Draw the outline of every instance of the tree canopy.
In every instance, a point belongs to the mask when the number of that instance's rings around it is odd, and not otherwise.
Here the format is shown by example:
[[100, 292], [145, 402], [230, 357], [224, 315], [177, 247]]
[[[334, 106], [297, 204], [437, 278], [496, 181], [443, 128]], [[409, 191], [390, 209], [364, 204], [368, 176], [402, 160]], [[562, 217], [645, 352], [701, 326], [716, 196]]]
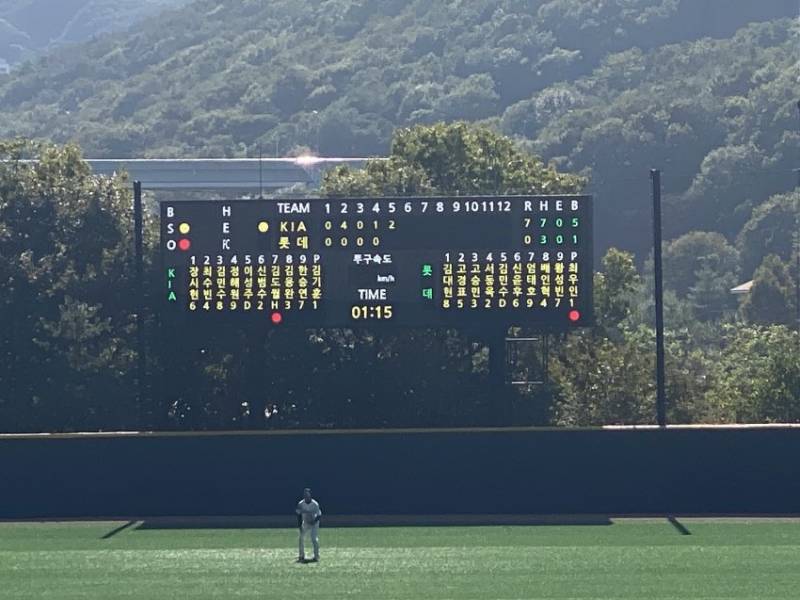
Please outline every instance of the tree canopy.
[[[93, 176], [76, 147], [34, 147], [21, 143], [0, 143], [0, 422], [5, 430], [28, 430], [57, 422], [59, 429], [134, 426], [137, 418], [132, 385], [133, 350], [130, 344], [137, 293], [132, 278], [130, 195], [120, 181]], [[21, 157], [33, 154], [41, 159], [35, 164], [20, 162]]]
[[77, 141], [90, 157], [158, 157], [257, 156], [260, 148], [284, 155], [299, 145], [328, 156], [387, 155], [394, 128], [446, 121], [482, 121], [531, 145], [546, 163], [553, 159], [566, 171], [591, 176], [591, 191], [598, 193], [598, 251], [615, 245], [641, 254], [647, 245], [647, 168], [664, 167], [670, 211], [665, 223], [672, 238], [692, 230], [719, 231], [732, 240], [750, 216], [750, 211], [792, 181], [792, 149], [800, 143], [795, 126], [796, 41], [791, 24], [797, 10], [794, 0], [731, 3], [727, 0], [617, 0], [602, 3], [586, 0], [478, 0], [473, 2], [406, 0], [247, 1], [223, 4], [201, 0], [132, 28], [45, 56], [0, 79], [0, 135]]
[[[245, 0], [227, 3], [199, 0], [124, 31], [65, 47], [0, 76], [0, 134], [45, 142], [2, 142], [0, 152], [0, 426], [19, 429], [127, 426], [135, 413], [164, 428], [420, 425], [503, 423], [577, 425], [648, 422], [654, 419], [652, 377], [653, 320], [649, 168], [664, 169], [664, 258], [669, 414], [676, 421], [799, 420], [796, 378], [796, 325], [800, 205], [795, 185], [798, 81], [796, 1], [664, 0], [489, 0], [432, 2], [425, 0]], [[320, 192], [332, 196], [590, 192], [595, 195], [596, 327], [549, 343], [553, 372], [545, 385], [492, 398], [485, 340], [457, 332], [413, 333], [403, 336], [336, 330], [297, 336], [280, 332], [234, 331], [185, 332], [188, 355], [163, 351], [164, 328], [149, 322], [150, 372], [172, 374], [159, 398], [144, 407], [134, 395], [131, 331], [136, 291], [130, 279], [129, 197], [124, 180], [95, 177], [77, 148], [94, 157], [254, 157], [262, 151], [372, 157], [363, 169], [337, 168], [325, 174]], [[29, 11], [40, 0], [0, 1], [0, 37], [5, 14]], [[736, 298], [730, 288], [753, 279], [752, 293]], [[148, 262], [155, 261], [154, 229], [148, 222]], [[770, 397], [768, 378], [780, 378]]]

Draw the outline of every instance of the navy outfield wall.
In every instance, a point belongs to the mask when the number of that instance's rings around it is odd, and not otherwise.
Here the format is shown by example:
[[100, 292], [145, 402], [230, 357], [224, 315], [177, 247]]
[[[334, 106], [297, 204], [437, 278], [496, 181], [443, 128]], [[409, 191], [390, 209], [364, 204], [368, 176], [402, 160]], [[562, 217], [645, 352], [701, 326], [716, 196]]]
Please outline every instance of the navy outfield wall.
[[710, 429], [578, 430], [515, 430], [253, 433], [36, 436], [0, 436], [0, 518], [123, 517], [210, 515], [269, 515], [290, 513], [304, 486], [313, 486], [327, 514], [525, 514], [568, 513], [639, 514], [800, 513], [800, 428]]

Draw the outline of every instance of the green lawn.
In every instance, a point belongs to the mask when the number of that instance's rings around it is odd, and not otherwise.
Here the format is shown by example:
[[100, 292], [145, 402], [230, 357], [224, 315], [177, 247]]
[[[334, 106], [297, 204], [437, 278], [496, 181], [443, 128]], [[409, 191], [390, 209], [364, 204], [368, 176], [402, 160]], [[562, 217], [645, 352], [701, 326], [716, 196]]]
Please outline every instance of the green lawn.
[[132, 598], [153, 599], [164, 598], [389, 599], [433, 599], [614, 598], [647, 599], [800, 598], [800, 520], [680, 520], [690, 535], [685, 535], [665, 519], [615, 521], [609, 525], [582, 525], [322, 528], [322, 561], [318, 564], [294, 564], [296, 533], [290, 529], [171, 529], [143, 528], [138, 523], [102, 539], [125, 522], [37, 523], [0, 523], [0, 598]]

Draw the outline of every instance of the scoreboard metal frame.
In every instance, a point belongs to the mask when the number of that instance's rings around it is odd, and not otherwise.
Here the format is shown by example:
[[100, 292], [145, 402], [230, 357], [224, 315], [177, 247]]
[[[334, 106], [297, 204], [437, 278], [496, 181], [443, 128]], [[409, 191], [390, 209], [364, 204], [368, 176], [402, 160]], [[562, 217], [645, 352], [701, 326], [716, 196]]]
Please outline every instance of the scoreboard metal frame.
[[470, 196], [317, 198], [161, 201], [160, 205], [163, 288], [162, 317], [200, 326], [209, 319], [267, 323], [272, 326], [329, 327], [421, 327], [474, 328], [521, 326], [540, 332], [558, 332], [593, 324], [593, 203], [590, 195], [534, 195], [528, 196]]

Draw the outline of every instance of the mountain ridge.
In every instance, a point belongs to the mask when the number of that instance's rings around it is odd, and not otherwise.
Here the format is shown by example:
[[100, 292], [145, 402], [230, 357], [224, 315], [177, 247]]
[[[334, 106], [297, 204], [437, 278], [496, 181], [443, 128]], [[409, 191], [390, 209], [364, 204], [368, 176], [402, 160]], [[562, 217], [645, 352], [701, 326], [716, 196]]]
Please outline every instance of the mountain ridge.
[[0, 79], [0, 136], [46, 137], [58, 141], [75, 140], [93, 157], [157, 157], [257, 156], [260, 149], [283, 156], [302, 146], [328, 156], [386, 155], [394, 128], [443, 121], [463, 120], [489, 124], [563, 168], [592, 175], [591, 191], [598, 195], [599, 250], [613, 242], [641, 254], [649, 242], [642, 233], [649, 218], [647, 171], [654, 166], [664, 167], [667, 205], [673, 209], [664, 226], [675, 236], [700, 227], [720, 231], [733, 240], [754, 207], [792, 186], [792, 145], [798, 143], [792, 111], [797, 21], [773, 17], [794, 14], [793, 0], [757, 3], [716, 0], [617, 0], [600, 4], [587, 0], [478, 0], [431, 3], [420, 0], [327, 0], [323, 2], [202, 0], [141, 23], [129, 31], [61, 49]]

